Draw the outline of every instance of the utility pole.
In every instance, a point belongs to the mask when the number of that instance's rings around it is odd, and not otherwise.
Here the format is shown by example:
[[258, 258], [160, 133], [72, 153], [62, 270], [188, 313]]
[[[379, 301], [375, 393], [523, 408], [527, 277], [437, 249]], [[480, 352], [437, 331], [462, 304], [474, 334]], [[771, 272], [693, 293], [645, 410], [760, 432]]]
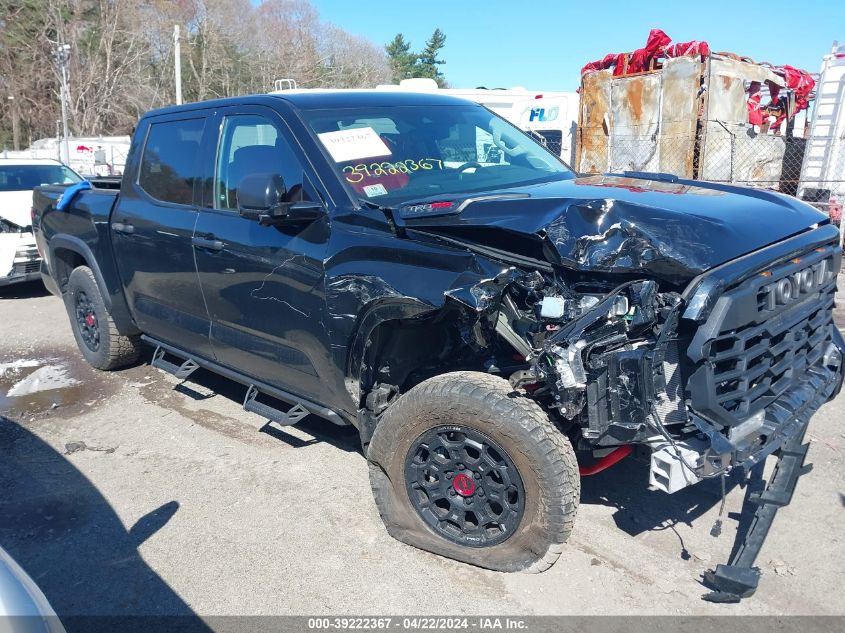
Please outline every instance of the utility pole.
[[62, 125], [63, 131], [61, 147], [61, 159], [66, 165], [69, 161], [69, 154], [68, 135], [69, 137], [67, 106], [69, 98], [68, 89], [68, 81], [67, 64], [69, 57], [70, 45], [61, 43], [56, 46], [55, 55], [56, 59], [60, 66], [61, 82], [61, 103]]
[[174, 66], [175, 78], [176, 100], [176, 105], [182, 105], [181, 61], [180, 36], [180, 29], [179, 25], [174, 25]]
[[8, 97], [11, 114], [12, 122], [13, 147], [14, 151], [20, 151], [19, 125], [19, 113], [14, 95], [7, 96]]

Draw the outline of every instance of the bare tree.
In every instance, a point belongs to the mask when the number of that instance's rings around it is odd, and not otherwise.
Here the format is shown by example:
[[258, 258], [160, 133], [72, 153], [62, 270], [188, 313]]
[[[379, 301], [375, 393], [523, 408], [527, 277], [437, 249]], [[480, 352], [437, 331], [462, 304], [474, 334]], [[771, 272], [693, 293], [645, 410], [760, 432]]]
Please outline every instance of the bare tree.
[[392, 72], [383, 49], [372, 44], [369, 40], [349, 33], [333, 25], [327, 25], [320, 30], [319, 48], [324, 64], [320, 85], [331, 87], [345, 88], [373, 87], [381, 83], [389, 83], [392, 79]]
[[265, 0], [257, 5], [249, 0], [0, 0], [0, 148], [11, 143], [16, 121], [23, 145], [39, 137], [54, 136], [59, 115], [59, 71], [52, 53], [59, 42], [70, 45], [70, 85], [69, 114], [71, 131], [77, 135], [129, 133], [142, 111], [174, 102], [172, 27], [176, 24], [183, 28], [183, 92], [187, 101], [269, 91], [277, 78], [293, 78], [303, 87], [370, 87], [390, 80], [390, 71], [383, 49], [334, 25], [324, 23], [309, 0]]

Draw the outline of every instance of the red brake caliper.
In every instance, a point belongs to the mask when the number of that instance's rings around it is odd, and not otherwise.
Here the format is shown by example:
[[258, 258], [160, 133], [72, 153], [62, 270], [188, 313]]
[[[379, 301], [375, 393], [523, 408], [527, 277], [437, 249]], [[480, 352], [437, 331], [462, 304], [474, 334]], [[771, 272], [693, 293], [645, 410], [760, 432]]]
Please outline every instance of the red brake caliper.
[[90, 313], [85, 317], [87, 325], [92, 328], [95, 324], [95, 318], [93, 313], [94, 312]]

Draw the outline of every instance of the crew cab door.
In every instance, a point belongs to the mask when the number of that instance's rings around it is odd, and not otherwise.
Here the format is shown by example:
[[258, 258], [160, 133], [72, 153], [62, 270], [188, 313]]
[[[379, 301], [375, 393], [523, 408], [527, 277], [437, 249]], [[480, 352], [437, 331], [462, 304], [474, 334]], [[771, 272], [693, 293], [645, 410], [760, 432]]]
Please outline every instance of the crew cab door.
[[329, 233], [326, 216], [308, 223], [265, 227], [256, 220], [239, 216], [237, 205], [238, 188], [244, 177], [261, 173], [281, 176], [286, 190], [285, 201], [321, 200], [309, 177], [304, 173], [300, 150], [283, 119], [269, 107], [245, 106], [220, 110], [214, 127], [220, 129], [216, 149], [208, 148], [208, 170], [215, 175], [204, 187], [204, 200], [194, 235], [197, 270], [211, 320], [211, 341], [219, 362], [262, 381], [319, 402], [327, 402], [321, 393], [328, 388], [320, 383], [331, 370], [323, 285], [323, 261]]
[[209, 127], [209, 116], [201, 112], [186, 112], [143, 120], [136, 134], [135, 148], [110, 225], [116, 262], [130, 309], [140, 329], [151, 336], [210, 359], [214, 358], [209, 341], [209, 320], [196, 272], [192, 239], [198, 213], [198, 199], [201, 177], [200, 150], [205, 130]]

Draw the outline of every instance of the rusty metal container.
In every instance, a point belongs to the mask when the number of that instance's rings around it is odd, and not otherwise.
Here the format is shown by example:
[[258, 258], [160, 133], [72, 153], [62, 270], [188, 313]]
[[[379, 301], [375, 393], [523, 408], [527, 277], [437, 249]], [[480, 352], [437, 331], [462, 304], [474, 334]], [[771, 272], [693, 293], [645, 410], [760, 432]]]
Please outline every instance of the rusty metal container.
[[590, 72], [582, 76], [576, 168], [583, 173], [638, 171], [667, 172], [686, 178], [775, 186], [780, 181], [785, 149], [785, 138], [761, 131], [748, 122], [747, 89], [751, 81], [784, 87], [782, 78], [764, 66], [715, 53], [705, 56], [667, 58], [661, 68], [631, 75], [613, 76], [610, 70]]

